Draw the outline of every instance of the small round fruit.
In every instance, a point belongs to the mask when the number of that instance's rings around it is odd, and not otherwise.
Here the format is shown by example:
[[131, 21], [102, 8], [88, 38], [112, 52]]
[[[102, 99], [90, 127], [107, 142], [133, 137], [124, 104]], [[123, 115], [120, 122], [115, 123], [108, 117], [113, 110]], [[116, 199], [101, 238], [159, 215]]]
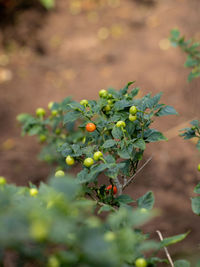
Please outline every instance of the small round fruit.
[[138, 258], [135, 262], [135, 266], [138, 267], [146, 267], [147, 265], [147, 263], [145, 259], [143, 258]]
[[57, 116], [58, 115], [58, 111], [56, 110], [52, 110], [51, 112], [52, 116]]
[[111, 242], [115, 240], [116, 238], [115, 232], [114, 234], [112, 231], [109, 231], [105, 233], [104, 236], [104, 240], [108, 242]]
[[105, 107], [105, 111], [108, 112], [111, 110], [111, 106], [110, 105], [106, 105]]
[[80, 101], [80, 104], [84, 106], [87, 106], [88, 104], [88, 100], [83, 99], [83, 100]]
[[52, 107], [54, 103], [54, 101], [53, 103], [52, 101], [48, 103], [48, 108], [50, 111]]
[[113, 95], [109, 93], [107, 97], [109, 99], [113, 99]]
[[112, 190], [113, 187], [113, 194], [117, 194], [117, 187], [115, 186], [110, 185], [106, 187], [106, 188], [107, 191]]
[[130, 114], [129, 116], [129, 120], [133, 122], [136, 120], [137, 120], [137, 116], [135, 115]]
[[136, 106], [131, 106], [129, 110], [129, 113], [133, 115], [135, 115], [136, 114], [138, 110], [137, 110]]
[[5, 185], [7, 182], [5, 177], [1, 176], [0, 177], [0, 185]]
[[108, 96], [108, 92], [105, 90], [103, 89], [99, 91], [99, 96], [102, 98], [106, 98]]
[[200, 163], [199, 163], [197, 168], [198, 170], [199, 172], [200, 170]]
[[103, 158], [103, 156], [102, 152], [98, 151], [94, 153], [93, 157], [95, 161], [98, 161], [102, 156]]
[[75, 161], [74, 158], [69, 155], [67, 156], [65, 162], [66, 160], [67, 165], [71, 166], [74, 165]]
[[46, 113], [46, 111], [42, 108], [37, 108], [36, 111], [36, 115], [39, 117], [41, 117], [45, 115]]
[[58, 136], [61, 132], [61, 129], [59, 128], [58, 127], [55, 131], [55, 132]]
[[85, 159], [83, 164], [85, 165], [83, 166], [90, 167], [94, 164], [94, 160], [91, 158], [87, 158]]
[[50, 256], [48, 260], [48, 262], [47, 266], [50, 267], [60, 267], [60, 263], [57, 257], [55, 256]]
[[113, 105], [113, 100], [108, 99], [108, 101], [107, 101], [109, 105]]
[[95, 131], [96, 127], [97, 126], [93, 123], [89, 123], [86, 125], [86, 129], [88, 132], [92, 132]]
[[60, 170], [58, 170], [57, 172], [56, 170], [55, 177], [61, 177], [65, 176], [65, 175], [64, 171]]
[[38, 190], [35, 188], [31, 188], [29, 191], [30, 195], [34, 197], [35, 196], [38, 194]]
[[44, 136], [43, 134], [39, 136], [40, 141], [41, 143], [45, 142], [47, 138], [45, 134]]
[[118, 121], [116, 124], [117, 127], [122, 128], [120, 127], [124, 128], [126, 125], [127, 124], [123, 121]]

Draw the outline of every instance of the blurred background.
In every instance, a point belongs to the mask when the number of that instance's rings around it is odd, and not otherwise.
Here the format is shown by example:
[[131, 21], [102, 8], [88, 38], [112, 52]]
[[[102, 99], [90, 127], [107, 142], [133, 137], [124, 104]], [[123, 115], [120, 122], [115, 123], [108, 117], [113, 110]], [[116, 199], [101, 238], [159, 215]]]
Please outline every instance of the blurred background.
[[154, 125], [169, 138], [169, 142], [157, 143], [149, 146], [146, 153], [146, 159], [153, 154], [153, 159], [137, 177], [133, 185], [126, 190], [135, 199], [149, 190], [154, 191], [156, 199], [156, 207], [163, 211], [161, 216], [148, 225], [147, 229], [154, 233], [158, 228], [164, 236], [181, 233], [191, 230], [189, 237], [173, 250], [172, 256], [176, 257], [178, 251], [193, 258], [199, 253], [198, 246], [200, 242], [199, 225], [199, 218], [193, 214], [190, 205], [190, 198], [193, 194], [193, 189], [199, 180], [199, 175], [196, 169], [200, 159], [194, 143], [182, 140], [178, 135], [181, 128], [187, 127], [190, 121], [198, 117], [200, 110], [200, 81], [197, 79], [188, 84], [187, 80], [188, 70], [183, 67], [185, 55], [177, 49], [171, 48], [168, 38], [171, 29], [177, 27], [188, 38], [192, 37], [196, 40], [200, 40], [200, 0], [195, 0], [53, 0], [0, 0], [0, 120], [1, 124], [0, 145], [0, 175], [6, 176], [9, 181], [20, 185], [26, 184], [30, 181], [36, 183], [47, 178], [50, 168], [44, 163], [37, 161], [37, 155], [40, 148], [34, 137], [21, 137], [20, 128], [16, 121], [16, 115], [23, 112], [34, 113], [37, 106], [46, 108], [49, 101], [61, 101], [64, 97], [71, 96], [76, 100], [97, 98], [99, 90], [111, 86], [119, 90], [129, 81], [136, 80], [136, 85], [141, 88], [140, 96], [150, 92], [155, 94], [161, 91], [165, 94], [162, 98], [163, 103], [174, 106], [180, 115], [158, 118]]

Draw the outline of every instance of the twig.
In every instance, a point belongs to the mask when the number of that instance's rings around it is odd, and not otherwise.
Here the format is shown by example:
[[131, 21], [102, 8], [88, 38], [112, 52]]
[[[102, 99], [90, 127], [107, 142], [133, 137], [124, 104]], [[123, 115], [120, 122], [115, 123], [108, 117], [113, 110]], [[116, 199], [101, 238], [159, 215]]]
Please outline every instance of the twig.
[[[165, 252], [171, 266], [172, 267], [174, 267], [174, 264], [170, 255], [167, 248], [165, 246], [164, 248]], [[160, 231], [158, 229], [156, 232], [158, 235], [161, 241], [163, 241], [163, 237]]]
[[135, 173], [126, 183], [126, 184], [123, 185], [122, 190], [124, 190], [133, 180], [138, 173], [152, 160], [153, 156], [151, 156], [137, 171]]

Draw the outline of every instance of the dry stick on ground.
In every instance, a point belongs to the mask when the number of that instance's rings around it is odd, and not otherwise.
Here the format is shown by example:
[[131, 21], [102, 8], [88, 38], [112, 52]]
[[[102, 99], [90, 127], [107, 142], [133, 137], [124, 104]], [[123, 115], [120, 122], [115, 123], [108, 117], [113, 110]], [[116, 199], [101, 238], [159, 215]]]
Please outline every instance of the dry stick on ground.
[[[174, 267], [174, 264], [170, 255], [167, 248], [165, 246], [164, 248], [165, 252], [171, 266]], [[158, 229], [156, 232], [158, 235], [161, 241], [163, 241], [163, 237], [160, 231]]]
[[150, 162], [153, 157], [152, 155], [141, 167], [141, 168], [138, 169], [135, 173], [126, 183], [126, 184], [123, 185], [122, 190], [123, 191], [133, 180], [138, 173]]

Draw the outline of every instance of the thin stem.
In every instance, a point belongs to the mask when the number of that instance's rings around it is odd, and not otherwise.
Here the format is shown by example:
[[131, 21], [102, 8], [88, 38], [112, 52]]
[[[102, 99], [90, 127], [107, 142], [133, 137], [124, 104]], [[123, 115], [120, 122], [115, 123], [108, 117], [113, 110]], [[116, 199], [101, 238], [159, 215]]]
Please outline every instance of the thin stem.
[[[168, 259], [171, 266], [172, 267], [174, 267], [174, 264], [170, 255], [167, 248], [165, 247], [164, 246], [164, 250]], [[158, 229], [156, 232], [158, 235], [161, 241], [163, 241], [163, 237], [160, 231]]]
[[127, 182], [127, 183], [123, 185], [122, 190], [123, 191], [133, 180], [138, 173], [152, 160], [153, 156], [151, 156], [137, 171], [135, 173]]

